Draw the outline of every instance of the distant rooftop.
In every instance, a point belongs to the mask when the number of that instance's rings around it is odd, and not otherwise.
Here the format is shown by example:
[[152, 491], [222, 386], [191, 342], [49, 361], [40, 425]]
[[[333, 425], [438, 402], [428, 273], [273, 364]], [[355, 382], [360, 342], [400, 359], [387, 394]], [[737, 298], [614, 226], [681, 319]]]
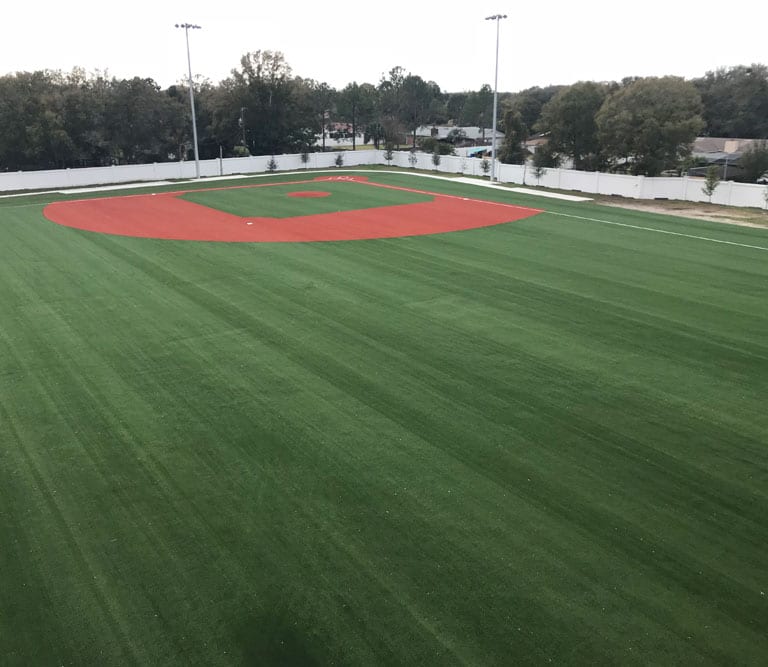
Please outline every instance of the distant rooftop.
[[712, 156], [709, 154], [720, 153], [727, 155], [740, 154], [759, 141], [755, 139], [728, 138], [706, 137], [697, 137], [694, 141], [692, 150], [693, 156]]

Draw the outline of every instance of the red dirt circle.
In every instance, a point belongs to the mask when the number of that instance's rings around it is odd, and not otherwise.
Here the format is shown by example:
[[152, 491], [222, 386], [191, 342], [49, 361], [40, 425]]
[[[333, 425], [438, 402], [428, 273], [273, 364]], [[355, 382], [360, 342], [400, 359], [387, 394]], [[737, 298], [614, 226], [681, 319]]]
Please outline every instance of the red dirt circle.
[[[361, 187], [378, 187], [419, 192], [433, 197], [432, 201], [284, 218], [256, 217], [242, 217], [194, 203], [178, 197], [185, 192], [161, 193], [54, 202], [44, 208], [44, 216], [54, 223], [86, 231], [141, 238], [222, 242], [301, 242], [338, 241], [418, 236], [480, 228], [520, 220], [542, 212], [537, 209], [374, 183], [361, 176], [321, 177], [303, 183], [334, 180], [359, 182]], [[295, 191], [288, 196], [329, 196], [325, 191]], [[296, 185], [300, 182], [280, 183], [234, 187], [269, 187], [273, 185]]]
[[331, 193], [326, 191], [298, 191], [294, 192], [290, 192], [287, 196], [291, 197], [300, 198], [316, 198], [327, 197], [331, 195]]

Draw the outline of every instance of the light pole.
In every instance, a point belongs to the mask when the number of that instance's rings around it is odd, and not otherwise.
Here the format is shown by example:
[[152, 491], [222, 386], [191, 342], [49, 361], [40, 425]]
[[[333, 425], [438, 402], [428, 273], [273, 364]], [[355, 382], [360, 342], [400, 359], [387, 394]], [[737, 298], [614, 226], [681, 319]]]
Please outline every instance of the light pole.
[[498, 65], [499, 43], [499, 24], [501, 19], [506, 19], [507, 15], [496, 14], [488, 17], [484, 20], [492, 20], [496, 22], [496, 46], [495, 69], [494, 97], [493, 106], [492, 146], [491, 175], [491, 182], [496, 181], [496, 143], [497, 121], [497, 103], [498, 81]]
[[183, 28], [185, 32], [187, 54], [188, 66], [188, 77], [190, 102], [192, 118], [194, 151], [196, 174], [196, 178], [200, 179], [200, 171], [196, 117], [194, 101], [193, 83], [189, 45], [188, 31], [191, 29], [201, 29], [201, 26], [188, 23], [183, 23], [179, 24], [175, 24], [175, 28]]
[[246, 134], [245, 113], [247, 109], [246, 107], [241, 107], [239, 120], [239, 124], [242, 130], [242, 142], [244, 153], [247, 149], [246, 138]]

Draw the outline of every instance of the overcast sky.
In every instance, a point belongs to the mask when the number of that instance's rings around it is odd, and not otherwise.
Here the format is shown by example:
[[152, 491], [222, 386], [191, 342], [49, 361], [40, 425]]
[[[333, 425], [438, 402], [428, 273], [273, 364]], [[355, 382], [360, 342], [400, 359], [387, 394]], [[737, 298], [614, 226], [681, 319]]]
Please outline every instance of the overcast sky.
[[103, 70], [116, 77], [149, 76], [165, 87], [187, 76], [184, 31], [173, 28], [176, 22], [199, 23], [203, 29], [189, 32], [193, 73], [217, 82], [229, 75], [244, 53], [261, 49], [282, 50], [295, 75], [325, 81], [339, 89], [351, 81], [375, 83], [396, 64], [437, 84], [445, 91], [477, 90], [483, 83], [494, 84], [495, 23], [483, 19], [490, 14], [508, 14], [500, 24], [499, 91], [517, 91], [534, 85], [567, 84], [580, 80], [619, 80], [626, 76], [679, 75], [691, 79], [719, 67], [768, 61], [768, 3], [761, 0], [645, 0], [639, 3], [622, 0], [544, 0], [540, 2], [389, 0], [382, 2], [329, 2], [301, 0], [266, 1], [260, 0], [134, 0], [118, 3], [89, 0], [15, 0], [3, 9], [4, 17], [0, 24], [0, 73], [46, 69], [70, 70], [75, 66]]

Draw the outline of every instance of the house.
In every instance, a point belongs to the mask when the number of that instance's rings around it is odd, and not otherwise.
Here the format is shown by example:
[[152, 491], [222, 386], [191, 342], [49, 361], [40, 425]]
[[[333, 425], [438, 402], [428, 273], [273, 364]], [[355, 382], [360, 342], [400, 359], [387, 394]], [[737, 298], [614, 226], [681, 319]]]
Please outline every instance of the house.
[[716, 165], [719, 169], [719, 177], [723, 180], [733, 179], [743, 173], [740, 163], [742, 155], [760, 140], [752, 139], [705, 137], [697, 137], [692, 146], [691, 156], [695, 159], [706, 162], [706, 166], [693, 167], [688, 170], [688, 175], [695, 176], [705, 176], [709, 166]]
[[[455, 131], [463, 131], [463, 136], [462, 143], [469, 145], [491, 145], [492, 130], [489, 128], [483, 128], [475, 126], [466, 126], [438, 125], [428, 126], [424, 125], [416, 128], [416, 137], [417, 141], [422, 138], [435, 138], [440, 141], [447, 141], [450, 134]], [[497, 130], [496, 134], [497, 142], [501, 142], [504, 137], [504, 133]], [[408, 136], [411, 142], [413, 135], [411, 132]]]
[[545, 132], [543, 133], [539, 133], [528, 137], [524, 143], [524, 147], [532, 154], [535, 154], [540, 147], [546, 145], [549, 141], [549, 132]]

